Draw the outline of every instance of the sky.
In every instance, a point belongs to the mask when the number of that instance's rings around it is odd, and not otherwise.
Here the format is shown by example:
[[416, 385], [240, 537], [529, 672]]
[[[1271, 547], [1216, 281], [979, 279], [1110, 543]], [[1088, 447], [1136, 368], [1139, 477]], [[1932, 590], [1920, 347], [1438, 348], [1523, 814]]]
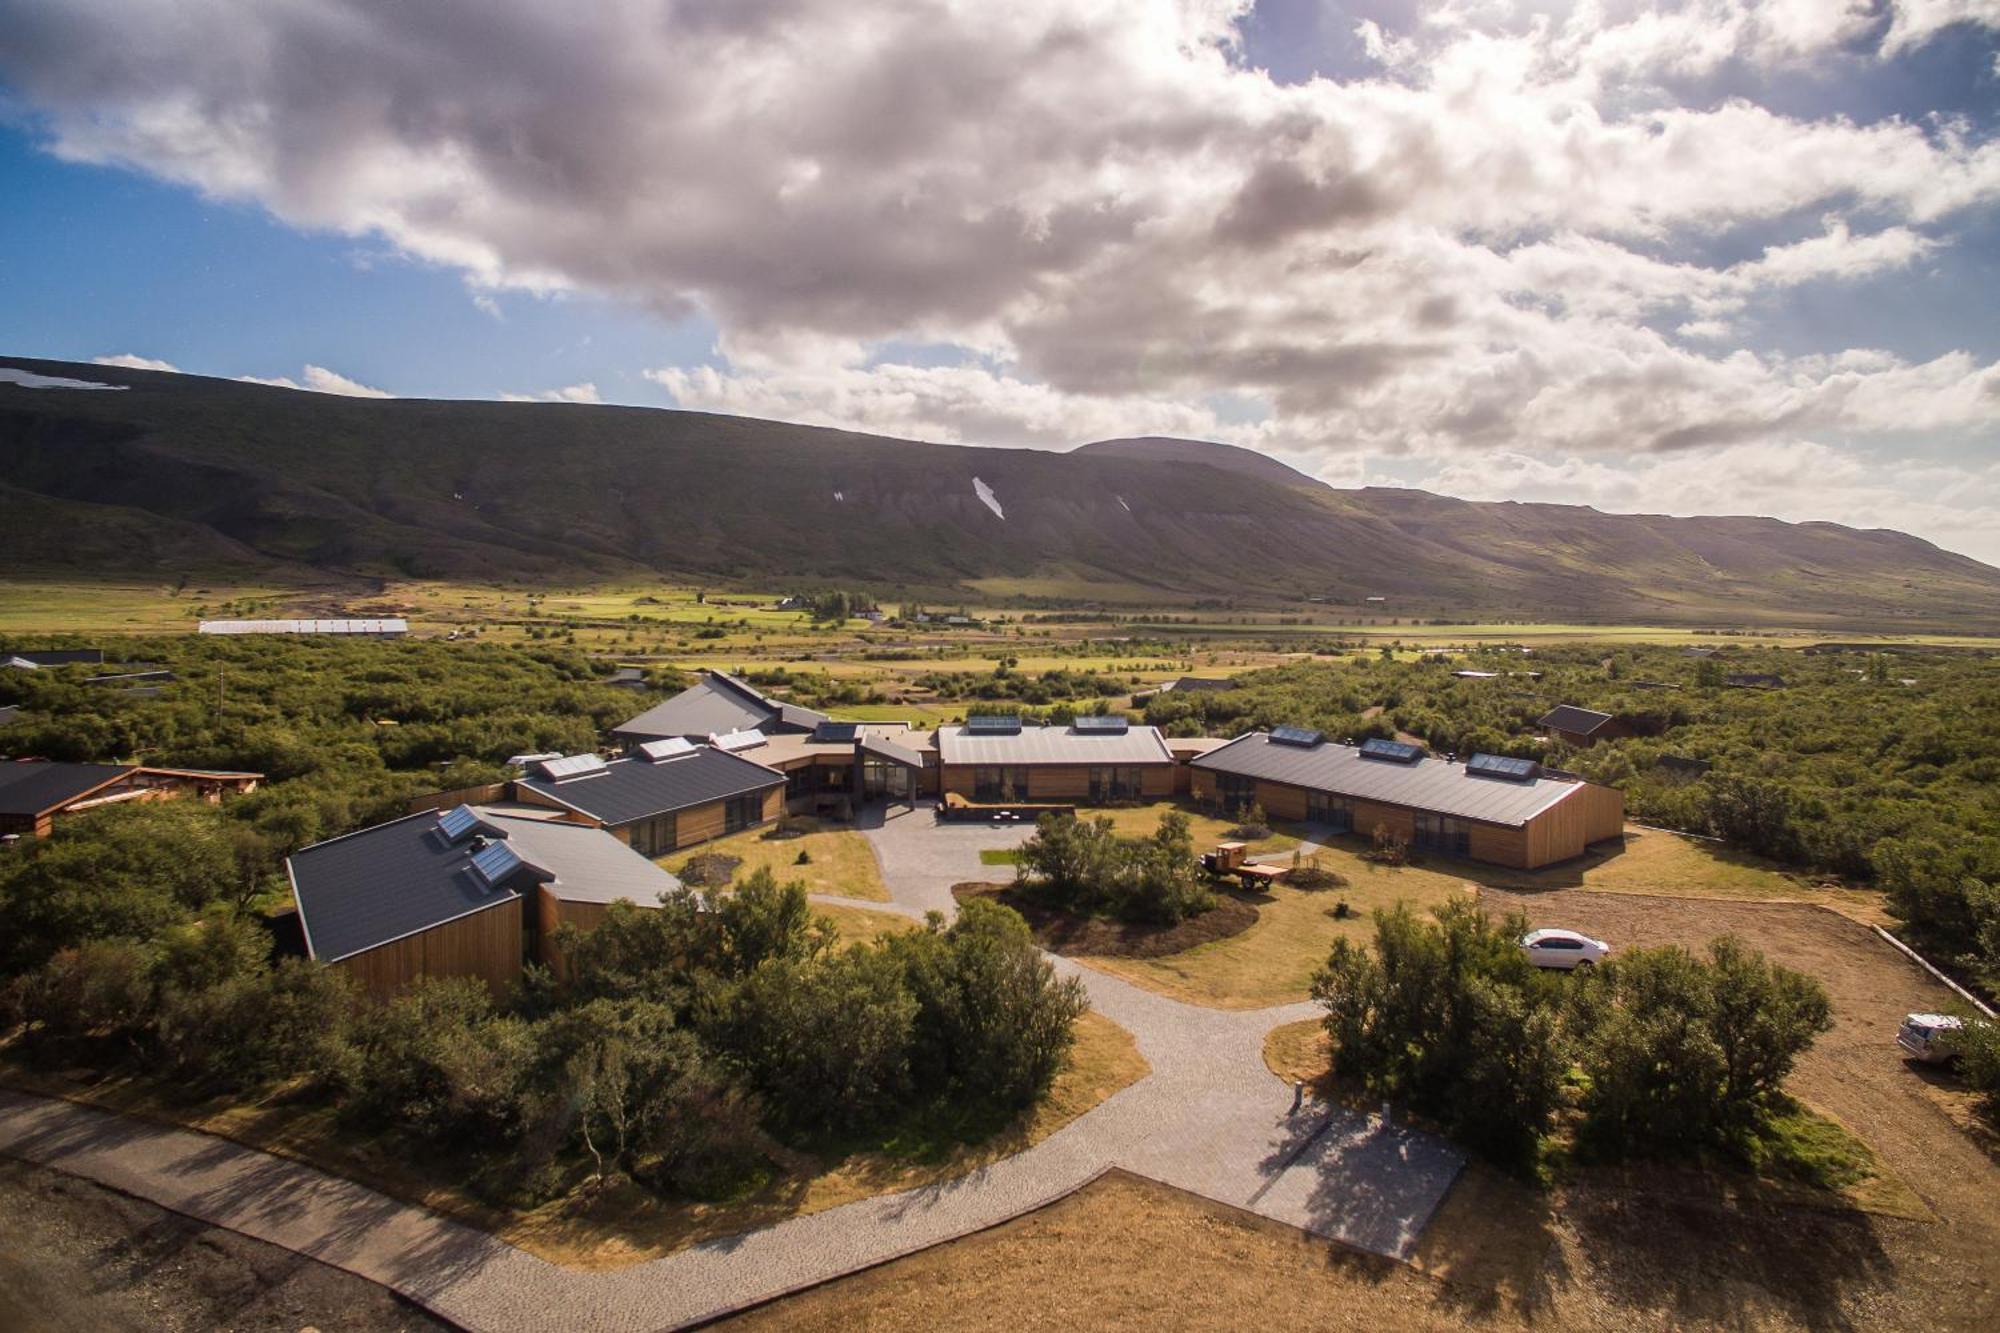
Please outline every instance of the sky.
[[1472, 499], [1558, 501], [1622, 512], [1761, 514], [1902, 529], [2000, 565], [2000, 0], [849, 0], [286, 0], [0, 0], [0, 352], [248, 377], [311, 391], [681, 406], [971, 444], [1064, 448], [1100, 437], [1161, 433], [1249, 445], [1337, 486], [1409, 485]]

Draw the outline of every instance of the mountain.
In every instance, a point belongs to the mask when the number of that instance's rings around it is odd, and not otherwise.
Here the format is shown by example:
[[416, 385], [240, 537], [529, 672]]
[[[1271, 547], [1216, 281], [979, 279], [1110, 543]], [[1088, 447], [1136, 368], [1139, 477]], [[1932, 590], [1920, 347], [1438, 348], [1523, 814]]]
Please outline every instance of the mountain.
[[1101, 440], [1079, 446], [1071, 453], [1095, 458], [1163, 462], [1208, 466], [1286, 486], [1327, 488], [1326, 484], [1268, 456], [1246, 448], [1214, 442], [1155, 436]]
[[1332, 489], [1245, 451], [1187, 441], [1110, 441], [1066, 453], [948, 446], [704, 413], [601, 406], [346, 398], [184, 375], [8, 358], [15, 370], [113, 385], [112, 391], [28, 386], [0, 373], [0, 561], [12, 576], [240, 571], [271, 578], [325, 574], [578, 582], [664, 573], [755, 584], [848, 583], [926, 595], [1036, 593], [1115, 601], [1325, 600], [1403, 619], [1469, 615], [1635, 623], [1772, 622], [1818, 625], [2000, 628], [2000, 571], [1901, 533], [1764, 519], [1610, 515], [1575, 506], [1466, 502], [1406, 489]]

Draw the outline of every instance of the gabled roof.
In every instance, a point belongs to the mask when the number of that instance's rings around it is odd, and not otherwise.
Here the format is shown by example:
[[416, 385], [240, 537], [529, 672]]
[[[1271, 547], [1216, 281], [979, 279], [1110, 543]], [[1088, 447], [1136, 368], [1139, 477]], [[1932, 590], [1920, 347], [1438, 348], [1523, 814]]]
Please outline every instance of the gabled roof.
[[[519, 898], [541, 883], [564, 901], [609, 902], [624, 899], [649, 907], [680, 881], [601, 829], [521, 817], [478, 807], [473, 829], [454, 843], [440, 828], [440, 814], [430, 810], [307, 847], [286, 860], [309, 955], [331, 963]], [[503, 842], [519, 863], [494, 885], [472, 867], [475, 854]]]
[[1238, 688], [1238, 682], [1230, 678], [1207, 678], [1184, 676], [1168, 682], [1159, 687], [1162, 692], [1220, 692]]
[[521, 778], [518, 786], [612, 826], [769, 789], [786, 782], [783, 774], [747, 759], [701, 745], [688, 755], [656, 762], [639, 759], [616, 760], [605, 765], [601, 773], [558, 782], [539, 777]]
[[1589, 735], [1613, 719], [1611, 714], [1569, 705], [1558, 705], [1539, 720], [1538, 725], [1546, 728], [1583, 735]]
[[1308, 746], [1272, 743], [1267, 733], [1252, 732], [1192, 761], [1192, 768], [1237, 775], [1445, 815], [1517, 827], [1580, 790], [1583, 784], [1541, 776], [1526, 781], [1503, 781], [1468, 773], [1463, 764], [1427, 757], [1403, 764], [1364, 757], [1357, 747], [1331, 742]]
[[1062, 726], [1025, 726], [1012, 733], [975, 734], [960, 726], [939, 727], [935, 740], [943, 765], [1023, 765], [1046, 764], [1091, 765], [1124, 765], [1173, 762], [1173, 758], [1157, 727], [1135, 726], [1124, 732], [1089, 733]]
[[29, 668], [37, 668], [73, 664], [102, 665], [104, 658], [103, 649], [0, 650], [0, 663], [12, 664], [16, 663]]
[[705, 671], [701, 680], [680, 693], [612, 729], [614, 734], [631, 740], [678, 736], [701, 738], [743, 730], [781, 731], [809, 731], [827, 719], [824, 714], [767, 697], [746, 683], [719, 671]]
[[0, 763], [0, 813], [24, 816], [39, 815], [55, 809], [138, 772], [135, 767], [103, 764], [30, 761]]
[[10, 705], [8, 706], [0, 706], [0, 727], [10, 726], [20, 721], [23, 708], [19, 705]]

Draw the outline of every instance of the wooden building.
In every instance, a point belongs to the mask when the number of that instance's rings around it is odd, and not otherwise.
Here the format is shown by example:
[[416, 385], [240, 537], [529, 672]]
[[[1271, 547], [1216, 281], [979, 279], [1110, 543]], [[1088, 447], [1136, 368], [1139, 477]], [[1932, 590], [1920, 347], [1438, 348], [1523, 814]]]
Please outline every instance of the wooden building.
[[415, 814], [306, 848], [286, 860], [306, 955], [347, 973], [368, 995], [387, 999], [418, 976], [478, 978], [498, 993], [516, 982], [529, 959], [561, 967], [555, 932], [565, 921], [586, 930], [596, 927], [611, 902], [621, 899], [652, 907], [680, 882], [602, 830], [555, 818], [532, 818], [461, 806], [445, 812]]
[[822, 713], [766, 696], [744, 681], [719, 671], [705, 670], [695, 685], [611, 729], [627, 753], [636, 753], [640, 746], [655, 741], [678, 738], [698, 744], [716, 736], [753, 731], [768, 735], [810, 733], [830, 719]]
[[1478, 754], [1461, 763], [1426, 757], [1418, 746], [1375, 740], [1358, 747], [1328, 741], [1317, 732], [1282, 727], [1271, 733], [1252, 732], [1192, 761], [1191, 796], [1231, 812], [1254, 803], [1277, 819], [1308, 821], [1366, 836], [1381, 828], [1419, 850], [1529, 870], [1579, 856], [1589, 844], [1623, 835], [1623, 797], [1619, 790], [1549, 773], [1530, 761]]
[[971, 717], [964, 726], [940, 727], [936, 734], [940, 792], [980, 802], [1039, 802], [1098, 803], [1165, 799], [1175, 793], [1177, 761], [1156, 727], [1131, 726], [1125, 717], [1081, 717], [1068, 726], [1024, 726], [1013, 717]]
[[1569, 705], [1559, 705], [1541, 718], [1538, 723], [1551, 736], [1575, 748], [1585, 748], [1600, 741], [1649, 734], [1648, 729], [1636, 719], [1623, 715], [1616, 715]]
[[819, 724], [811, 733], [773, 735], [738, 753], [786, 776], [785, 804], [791, 813], [823, 815], [848, 820], [860, 804], [880, 800], [913, 802], [920, 797], [937, 794], [939, 770], [938, 755], [932, 734], [912, 731], [906, 722], [863, 723], [830, 721]]
[[[676, 737], [642, 745], [636, 757], [607, 761], [593, 754], [537, 762], [533, 773], [512, 783], [513, 800], [558, 811], [571, 821], [601, 827], [645, 856], [655, 857], [777, 819], [786, 809], [786, 775], [716, 745], [696, 745]], [[754, 744], [748, 738], [730, 738], [733, 744]]]
[[139, 766], [24, 760], [0, 764], [0, 835], [46, 837], [58, 820], [114, 804], [187, 798], [217, 803], [226, 795], [252, 792], [262, 780], [262, 774]]

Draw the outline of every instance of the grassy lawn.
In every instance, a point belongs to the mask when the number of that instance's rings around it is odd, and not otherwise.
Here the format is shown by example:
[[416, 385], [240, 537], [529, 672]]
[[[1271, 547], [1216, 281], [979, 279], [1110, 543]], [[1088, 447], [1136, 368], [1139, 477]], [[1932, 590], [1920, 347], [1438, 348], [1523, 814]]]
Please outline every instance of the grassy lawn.
[[[1181, 802], [1161, 801], [1142, 806], [1102, 809], [1080, 806], [1078, 816], [1086, 818], [1109, 817], [1119, 835], [1130, 837], [1151, 836], [1158, 827], [1161, 815], [1171, 809], [1189, 816], [1191, 834], [1197, 852], [1208, 851], [1218, 842], [1234, 840], [1229, 833], [1233, 820], [1215, 818]], [[1274, 829], [1271, 835], [1248, 843], [1248, 850], [1253, 854], [1288, 850], [1299, 845], [1300, 840], [1297, 836]]]
[[1566, 888], [1580, 888], [1622, 893], [1743, 900], [1817, 901], [1865, 922], [1888, 924], [1878, 892], [1822, 886], [1755, 856], [1716, 843], [1663, 831], [1628, 826], [1622, 845], [1611, 843], [1573, 861], [1532, 872], [1464, 863], [1465, 876], [1488, 886], [1528, 892]]
[[[808, 892], [885, 902], [890, 898], [873, 851], [863, 834], [850, 828], [828, 827], [793, 838], [768, 838], [769, 829], [753, 829], [692, 848], [684, 848], [658, 860], [665, 867], [674, 871], [691, 856], [711, 853], [739, 858], [742, 863], [735, 876], [738, 881], [768, 866], [780, 883], [803, 880]], [[796, 864], [801, 851], [810, 856], [809, 864]]]
[[812, 909], [815, 915], [828, 919], [838, 928], [842, 943], [870, 943], [885, 935], [918, 928], [920, 923], [913, 918], [898, 913], [836, 904], [814, 903]]
[[1042, 1104], [986, 1141], [945, 1151], [896, 1145], [827, 1162], [803, 1153], [787, 1153], [789, 1170], [750, 1196], [718, 1205], [666, 1201], [623, 1182], [583, 1189], [531, 1210], [506, 1209], [472, 1197], [447, 1172], [389, 1153], [374, 1136], [344, 1131], [331, 1109], [285, 1104], [281, 1098], [251, 1106], [219, 1100], [189, 1104], [151, 1081], [35, 1071], [8, 1062], [0, 1066], [0, 1083], [166, 1123], [185, 1126], [303, 1162], [476, 1226], [555, 1264], [582, 1269], [613, 1269], [868, 1197], [947, 1181], [1021, 1151], [1046, 1138], [1151, 1070], [1127, 1032], [1102, 1015], [1087, 1012], [1079, 1022], [1071, 1062]]
[[1020, 864], [1020, 850], [1016, 848], [1004, 848], [1002, 849], [982, 849], [979, 854], [981, 864], [993, 866], [1012, 866]]
[[[1306, 999], [1312, 974], [1323, 962], [1337, 937], [1361, 943], [1372, 938], [1371, 910], [1406, 900], [1419, 910], [1431, 910], [1453, 896], [1472, 892], [1460, 875], [1416, 867], [1387, 868], [1362, 860], [1354, 849], [1333, 846], [1322, 854], [1322, 865], [1347, 878], [1347, 887], [1307, 891], [1280, 885], [1258, 898], [1258, 921], [1242, 933], [1176, 954], [1154, 958], [1086, 957], [1079, 961], [1176, 999], [1211, 1007], [1233, 1009], [1264, 1007]], [[1347, 917], [1338, 920], [1332, 913], [1341, 901], [1351, 909]]]

